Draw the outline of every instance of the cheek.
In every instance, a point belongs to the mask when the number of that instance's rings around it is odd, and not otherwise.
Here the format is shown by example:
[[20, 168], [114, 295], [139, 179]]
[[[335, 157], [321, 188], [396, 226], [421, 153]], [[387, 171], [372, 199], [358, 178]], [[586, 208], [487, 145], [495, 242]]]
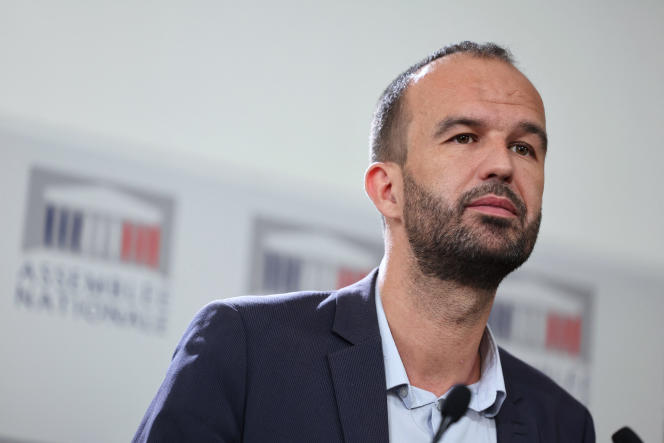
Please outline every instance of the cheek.
[[534, 174], [528, 176], [528, 180], [523, 183], [521, 187], [522, 195], [528, 209], [530, 219], [533, 218], [540, 212], [542, 205], [542, 198], [544, 186], [544, 179], [543, 174], [534, 173]]
[[457, 170], [446, 170], [440, 173], [439, 175], [429, 182], [430, 184], [429, 189], [433, 192], [441, 199], [451, 206], [456, 206], [459, 200], [468, 190], [473, 188], [474, 184], [472, 174], [462, 174], [463, 169]]
[[427, 182], [440, 193], [450, 197], [455, 195], [459, 196], [462, 193], [475, 185], [476, 177], [476, 167], [469, 156], [454, 158], [440, 155], [436, 158], [431, 158], [422, 166], [422, 180]]

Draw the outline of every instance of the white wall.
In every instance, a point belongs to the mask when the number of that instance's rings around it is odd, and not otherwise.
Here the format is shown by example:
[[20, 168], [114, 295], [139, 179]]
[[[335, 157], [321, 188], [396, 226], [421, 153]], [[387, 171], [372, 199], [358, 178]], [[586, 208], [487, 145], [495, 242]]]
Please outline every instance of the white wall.
[[[546, 104], [550, 139], [541, 245], [555, 245], [571, 255], [598, 257], [654, 276], [664, 270], [664, 207], [661, 203], [660, 166], [664, 161], [659, 134], [664, 124], [660, 104], [664, 102], [664, 59], [660, 50], [664, 43], [664, 3], [604, 1], [541, 3], [523, 1], [485, 2], [329, 2], [322, 4], [299, 2], [116, 2], [0, 2], [0, 124], [26, 134], [45, 134], [45, 138], [100, 140], [108, 142], [78, 144], [89, 151], [165, 165], [196, 175], [233, 174], [261, 188], [286, 180], [294, 187], [304, 184], [319, 195], [334, 196], [357, 207], [367, 204], [361, 190], [361, 177], [367, 161], [367, 133], [373, 105], [382, 88], [401, 70], [438, 46], [465, 39], [495, 41], [511, 47], [523, 70], [540, 90]], [[661, 367], [664, 354], [661, 344], [645, 348], [619, 337], [664, 337], [656, 315], [641, 317], [661, 305], [662, 290], [658, 280], [646, 289], [653, 302], [626, 319], [625, 335], [615, 334], [623, 307], [619, 294], [607, 298], [605, 327], [615, 335], [602, 346], [624, 347]], [[625, 370], [644, 393], [652, 382], [661, 391], [662, 380], [639, 380], [640, 369]], [[621, 425], [617, 411], [613, 417], [602, 418], [605, 440], [611, 427]], [[661, 430], [661, 419], [647, 426]], [[13, 162], [3, 154], [6, 167]]]

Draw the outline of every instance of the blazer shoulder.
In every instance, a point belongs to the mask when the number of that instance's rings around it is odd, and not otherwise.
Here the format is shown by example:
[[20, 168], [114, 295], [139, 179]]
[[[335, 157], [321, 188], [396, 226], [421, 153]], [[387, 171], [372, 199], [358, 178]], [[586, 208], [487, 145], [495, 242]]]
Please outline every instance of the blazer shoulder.
[[224, 309], [229, 308], [235, 310], [245, 319], [259, 319], [263, 317], [267, 317], [296, 315], [300, 317], [320, 314], [320, 311], [334, 310], [334, 291], [301, 291], [289, 293], [266, 295], [249, 295], [219, 300], [208, 304], [214, 309]]
[[209, 303], [212, 305], [228, 305], [233, 307], [238, 310], [267, 309], [265, 310], [274, 309], [287, 308], [291, 309], [299, 307], [304, 308], [317, 305], [329, 299], [337, 291], [299, 291], [287, 293], [264, 295], [247, 295], [219, 300]]
[[266, 338], [265, 334], [272, 336], [286, 330], [299, 331], [305, 336], [320, 329], [321, 333], [329, 329], [333, 321], [336, 308], [335, 291], [320, 292], [308, 291], [290, 293], [258, 296], [253, 295], [237, 297], [213, 301], [204, 307], [197, 316], [209, 317], [211, 321], [227, 319], [229, 315], [237, 317], [245, 330], [248, 339], [255, 338], [262, 340]]

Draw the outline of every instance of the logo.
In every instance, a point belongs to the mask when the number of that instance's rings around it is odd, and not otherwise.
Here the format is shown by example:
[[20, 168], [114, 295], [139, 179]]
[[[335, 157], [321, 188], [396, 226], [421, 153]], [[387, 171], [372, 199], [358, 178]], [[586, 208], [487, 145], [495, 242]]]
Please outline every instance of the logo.
[[165, 329], [168, 303], [170, 243], [173, 226], [173, 200], [166, 196], [152, 193], [119, 183], [40, 168], [33, 168], [30, 172], [22, 248], [23, 262], [18, 272], [15, 299], [18, 308], [83, 320], [92, 323], [109, 323], [148, 332], [161, 332]]
[[321, 290], [345, 287], [361, 279], [380, 262], [382, 254], [382, 245], [356, 235], [351, 235], [340, 231], [312, 225], [307, 226], [260, 217], [255, 220], [254, 229], [254, 242], [251, 269], [250, 293], [280, 293], [301, 290]]

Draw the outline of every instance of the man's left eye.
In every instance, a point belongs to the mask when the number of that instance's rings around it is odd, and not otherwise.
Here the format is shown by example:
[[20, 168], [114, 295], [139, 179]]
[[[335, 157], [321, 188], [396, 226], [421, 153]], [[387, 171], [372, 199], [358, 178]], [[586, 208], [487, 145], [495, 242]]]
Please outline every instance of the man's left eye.
[[522, 144], [515, 144], [510, 146], [510, 149], [516, 153], [522, 156], [532, 155], [531, 154], [531, 150], [529, 146]]

